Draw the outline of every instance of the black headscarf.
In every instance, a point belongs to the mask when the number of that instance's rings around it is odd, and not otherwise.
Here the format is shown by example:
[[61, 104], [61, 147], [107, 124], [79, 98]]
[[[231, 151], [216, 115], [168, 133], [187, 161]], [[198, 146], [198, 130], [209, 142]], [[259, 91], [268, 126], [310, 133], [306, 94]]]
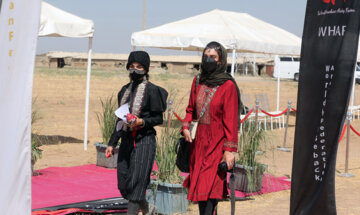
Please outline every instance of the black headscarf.
[[241, 100], [240, 91], [235, 80], [234, 79], [227, 71], [227, 53], [226, 49], [219, 43], [214, 41], [209, 43], [208, 43], [203, 52], [202, 59], [202, 65], [204, 64], [205, 56], [204, 54], [207, 49], [213, 49], [218, 53], [221, 64], [218, 64], [218, 65], [215, 71], [211, 73], [204, 72], [203, 70], [203, 66], [201, 66], [200, 74], [200, 78], [199, 82], [208, 86], [219, 86], [225, 83], [226, 81], [231, 80], [235, 85], [237, 90], [238, 98], [238, 117], [239, 129], [240, 127], [240, 117], [243, 110], [243, 104]]
[[[227, 54], [226, 50], [220, 43], [216, 42], [210, 42], [205, 48], [203, 52], [202, 59], [202, 63], [200, 73], [200, 83], [204, 84], [208, 86], [216, 86], [221, 85], [227, 81], [232, 79], [232, 76], [228, 73], [226, 72], [227, 68]], [[216, 69], [214, 72], [210, 73], [205, 72], [203, 68], [204, 62], [206, 57], [204, 54], [207, 49], [213, 49], [218, 53], [221, 64], [218, 64]]]

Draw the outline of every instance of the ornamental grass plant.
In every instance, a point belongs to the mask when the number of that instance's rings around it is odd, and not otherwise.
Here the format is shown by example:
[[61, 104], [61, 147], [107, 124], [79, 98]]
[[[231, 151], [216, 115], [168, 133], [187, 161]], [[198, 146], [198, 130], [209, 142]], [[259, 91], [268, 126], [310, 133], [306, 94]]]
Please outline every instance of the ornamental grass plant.
[[180, 137], [180, 129], [175, 127], [176, 128], [170, 127], [171, 128], [165, 127], [162, 132], [160, 136], [158, 137], [157, 150], [156, 154], [155, 159], [158, 169], [158, 170], [153, 172], [156, 179], [160, 182], [164, 182], [174, 184], [178, 184], [182, 182], [182, 178], [178, 169], [175, 164], [176, 160], [175, 146], [177, 142]]
[[38, 160], [42, 158], [42, 151], [40, 148], [42, 141], [39, 135], [37, 135], [34, 128], [34, 124], [41, 120], [42, 118], [40, 114], [39, 110], [36, 105], [37, 96], [32, 100], [32, 104], [31, 123], [31, 163], [32, 173], [35, 164]]
[[258, 155], [266, 153], [266, 148], [267, 136], [266, 132], [263, 128], [256, 126], [255, 122], [249, 123], [250, 122], [245, 122], [240, 135], [238, 148], [239, 158], [236, 162], [236, 164], [241, 165], [246, 171], [248, 183], [249, 190], [256, 190], [256, 187], [259, 180], [262, 182], [263, 173], [266, 169], [266, 165], [259, 162]]
[[117, 108], [117, 102], [113, 94], [111, 96], [104, 98], [105, 99], [100, 98], [101, 106], [101, 112], [96, 112], [97, 119], [101, 130], [103, 144], [107, 144], [109, 141], [114, 129], [116, 123], [117, 117], [114, 112]]
[[[169, 109], [164, 113], [164, 117], [163, 128], [160, 135], [157, 138], [157, 146], [155, 160], [159, 170], [153, 172], [156, 179], [160, 182], [164, 182], [174, 184], [181, 184], [184, 178], [180, 176], [180, 172], [176, 165], [176, 154], [175, 150], [176, 144], [178, 140], [181, 136], [180, 131], [181, 127], [181, 123], [174, 117], [173, 112], [178, 109], [178, 104], [172, 104], [170, 110]], [[169, 97], [168, 101], [176, 101], [177, 92], [174, 90], [170, 90]], [[180, 104], [182, 99], [181, 98], [179, 104]]]

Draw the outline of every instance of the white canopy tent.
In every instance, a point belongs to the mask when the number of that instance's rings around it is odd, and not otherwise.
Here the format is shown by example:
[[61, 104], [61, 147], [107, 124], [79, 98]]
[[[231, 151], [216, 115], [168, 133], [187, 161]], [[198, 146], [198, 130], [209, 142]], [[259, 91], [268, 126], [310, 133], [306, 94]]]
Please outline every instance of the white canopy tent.
[[244, 52], [286, 55], [299, 55], [300, 51], [301, 39], [295, 35], [275, 26], [258, 19], [248, 14], [220, 10], [216, 9], [209, 12], [153, 28], [139, 32], [132, 33], [131, 42], [133, 46], [154, 47], [195, 51], [201, 50], [210, 42], [214, 40], [218, 41], [227, 49], [235, 50], [239, 52]]
[[[131, 37], [131, 42], [133, 46], [152, 47], [171, 49], [195, 51], [201, 51], [210, 41], [218, 41], [227, 49], [232, 51], [232, 64], [231, 73], [234, 77], [235, 56], [236, 52], [257, 53], [275, 55], [279, 55], [296, 56], [300, 55], [301, 43], [301, 39], [295, 35], [271, 24], [265, 22], [245, 13], [240, 13], [220, 10], [216, 9], [209, 12], [146, 30], [133, 33]], [[278, 77], [277, 102], [277, 110], [279, 107], [280, 80]]]
[[90, 85], [91, 65], [92, 44], [92, 40], [94, 32], [94, 24], [92, 20], [85, 19], [64, 11], [53, 6], [45, 2], [42, 2], [41, 14], [40, 23], [39, 36], [56, 37], [88, 38], [89, 38], [88, 49], [88, 56], [87, 77], [85, 111], [85, 117], [84, 140], [84, 149], [87, 150], [87, 138], [88, 122], [89, 100]]

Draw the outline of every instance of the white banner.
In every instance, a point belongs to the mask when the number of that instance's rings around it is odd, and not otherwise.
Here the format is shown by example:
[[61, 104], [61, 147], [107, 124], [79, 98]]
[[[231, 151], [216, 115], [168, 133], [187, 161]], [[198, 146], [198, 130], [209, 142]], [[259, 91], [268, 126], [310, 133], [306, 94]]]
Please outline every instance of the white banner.
[[31, 166], [30, 162], [31, 144], [31, 115], [32, 93], [34, 63], [40, 18], [40, 0], [2, 0], [0, 14], [0, 141], [0, 214], [11, 215], [22, 215], [31, 214]]

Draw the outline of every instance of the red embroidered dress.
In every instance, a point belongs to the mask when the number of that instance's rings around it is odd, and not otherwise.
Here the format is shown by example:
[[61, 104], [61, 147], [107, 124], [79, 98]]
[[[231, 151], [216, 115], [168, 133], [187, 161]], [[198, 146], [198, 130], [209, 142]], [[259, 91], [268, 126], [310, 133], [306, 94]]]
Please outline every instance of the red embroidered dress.
[[[226, 174], [218, 172], [218, 166], [222, 159], [224, 151], [229, 151], [236, 152], [238, 143], [238, 97], [235, 84], [230, 79], [222, 85], [218, 87], [210, 103], [206, 108], [206, 110], [199, 122], [195, 140], [190, 146], [190, 173], [183, 185], [189, 189], [188, 195], [188, 199], [192, 201], [205, 201], [209, 199], [220, 199], [225, 198], [227, 194], [227, 190], [225, 186], [224, 181]], [[188, 128], [189, 124], [193, 119], [197, 119], [201, 112], [207, 97], [215, 89], [202, 84], [198, 84], [195, 95], [196, 77], [193, 82], [188, 106], [186, 109], [186, 116], [183, 124], [183, 128]]]

